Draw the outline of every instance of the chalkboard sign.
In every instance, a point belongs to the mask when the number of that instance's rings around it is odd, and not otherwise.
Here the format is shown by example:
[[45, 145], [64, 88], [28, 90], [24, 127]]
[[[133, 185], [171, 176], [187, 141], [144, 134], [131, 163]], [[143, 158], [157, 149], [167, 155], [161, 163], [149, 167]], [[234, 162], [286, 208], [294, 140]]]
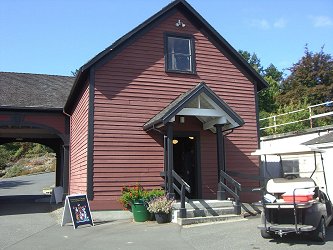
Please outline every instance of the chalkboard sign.
[[64, 209], [63, 214], [62, 226], [69, 222], [72, 222], [75, 229], [79, 226], [82, 225], [88, 224], [93, 225], [93, 221], [90, 210], [89, 204], [87, 198], [88, 197], [84, 194], [80, 194], [76, 195], [70, 195], [66, 196]]

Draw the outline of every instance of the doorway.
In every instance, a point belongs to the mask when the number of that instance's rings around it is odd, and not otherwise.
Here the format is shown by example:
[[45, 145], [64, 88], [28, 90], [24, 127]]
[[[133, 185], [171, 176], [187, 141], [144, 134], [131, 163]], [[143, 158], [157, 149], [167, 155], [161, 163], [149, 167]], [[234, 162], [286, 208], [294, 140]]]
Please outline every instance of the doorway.
[[191, 193], [187, 193], [186, 196], [190, 199], [195, 199], [199, 198], [199, 185], [200, 180], [199, 176], [200, 176], [198, 164], [199, 160], [198, 159], [199, 154], [198, 153], [198, 137], [192, 135], [188, 136], [180, 136], [174, 137], [173, 142], [173, 149], [174, 169], [177, 173], [184, 181], [190, 185], [191, 189]]

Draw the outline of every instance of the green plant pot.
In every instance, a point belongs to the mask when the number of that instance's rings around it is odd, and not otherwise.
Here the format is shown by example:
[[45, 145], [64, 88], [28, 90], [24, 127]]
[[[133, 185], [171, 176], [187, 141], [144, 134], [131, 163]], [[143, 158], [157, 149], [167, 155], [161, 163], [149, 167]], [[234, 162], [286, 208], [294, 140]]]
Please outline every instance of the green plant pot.
[[133, 202], [132, 205], [132, 211], [134, 219], [134, 221], [139, 222], [144, 222], [150, 219], [151, 215], [147, 209], [143, 202]]

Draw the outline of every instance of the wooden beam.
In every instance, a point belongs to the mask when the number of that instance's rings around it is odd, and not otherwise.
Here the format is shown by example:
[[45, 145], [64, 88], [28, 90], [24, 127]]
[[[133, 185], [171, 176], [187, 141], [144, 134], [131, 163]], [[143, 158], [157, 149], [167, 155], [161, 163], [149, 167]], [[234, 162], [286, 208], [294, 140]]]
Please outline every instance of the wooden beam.
[[208, 109], [190, 108], [184, 108], [176, 115], [189, 116], [194, 116], [211, 117], [219, 117], [225, 114], [224, 113], [224, 112], [219, 111], [215, 109]]
[[206, 130], [211, 128], [215, 126], [213, 125], [222, 125], [227, 123], [227, 121], [226, 117], [222, 116], [223, 117], [219, 117], [211, 120], [203, 124], [203, 129]]

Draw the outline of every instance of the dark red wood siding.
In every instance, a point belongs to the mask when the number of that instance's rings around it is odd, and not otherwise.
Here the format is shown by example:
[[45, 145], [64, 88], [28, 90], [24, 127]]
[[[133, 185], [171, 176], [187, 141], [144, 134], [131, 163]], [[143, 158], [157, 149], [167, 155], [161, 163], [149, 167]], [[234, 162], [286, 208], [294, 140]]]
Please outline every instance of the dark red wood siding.
[[54, 129], [64, 135], [66, 130], [65, 115], [61, 113], [57, 113], [51, 114], [53, 113], [48, 113], [46, 114], [37, 114], [25, 115], [24, 118], [24, 122], [28, 122], [42, 126], [45, 126]]
[[9, 115], [0, 115], [0, 120], [1, 122], [8, 121], [10, 120], [11, 116]]
[[70, 121], [70, 161], [69, 190], [70, 194], [87, 193], [87, 164], [88, 130], [88, 121], [89, 99], [89, 86], [87, 83], [83, 89], [82, 95], [74, 109]]
[[[22, 126], [23, 125], [29, 125], [33, 127], [43, 128], [51, 130], [53, 130], [55, 134], [65, 134], [66, 128], [66, 122], [65, 115], [61, 112], [25, 112], [19, 111], [18, 110], [17, 115], [15, 111], [11, 111], [10, 114], [6, 115], [0, 115], [0, 122], [4, 122], [9, 124], [7, 125], [14, 125], [15, 121], [14, 117], [20, 116], [22, 120], [20, 121]], [[52, 133], [51, 131], [49, 132]]]
[[[95, 87], [94, 134], [94, 199], [93, 203], [100, 208], [119, 208], [118, 198], [122, 187], [139, 182], [149, 188], [158, 187], [162, 182], [159, 172], [163, 170], [163, 148], [162, 137], [157, 134], [144, 132], [142, 128], [143, 124], [163, 109], [173, 100], [180, 95], [203, 81], [244, 119], [245, 125], [229, 135], [226, 143], [227, 159], [227, 168], [237, 172], [258, 174], [258, 159], [249, 155], [257, 148], [257, 137], [255, 99], [255, 87], [228, 58], [219, 51], [208, 39], [205, 35], [180, 13], [175, 13], [128, 46], [110, 61], [96, 70]], [[165, 73], [164, 56], [164, 32], [194, 35], [195, 42], [196, 62], [196, 75], [169, 73]], [[202, 131], [200, 126], [194, 126], [190, 129], [201, 132], [201, 153], [202, 187], [204, 198], [215, 198], [217, 182], [216, 141], [216, 135], [209, 131]], [[185, 28], [179, 28], [174, 25], [180, 19], [186, 24]], [[248, 181], [244, 184], [249, 186], [254, 183]], [[182, 129], [176, 126], [175, 130]]]

